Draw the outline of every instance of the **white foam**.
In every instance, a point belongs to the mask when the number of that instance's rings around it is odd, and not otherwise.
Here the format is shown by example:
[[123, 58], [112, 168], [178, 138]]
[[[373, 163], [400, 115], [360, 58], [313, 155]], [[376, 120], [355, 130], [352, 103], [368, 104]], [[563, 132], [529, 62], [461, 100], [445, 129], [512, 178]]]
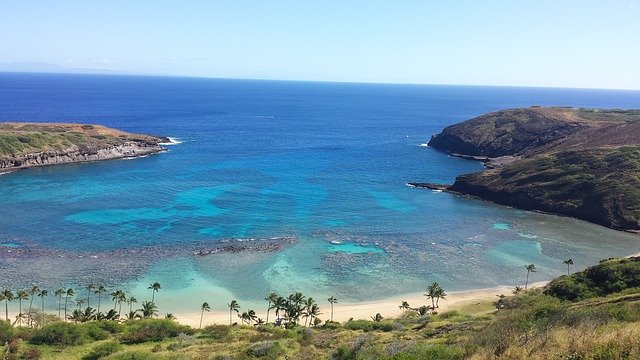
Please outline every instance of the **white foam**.
[[159, 143], [159, 145], [163, 145], [167, 146], [176, 145], [183, 143], [180, 139], [172, 137], [167, 137], [168, 140], [169, 138], [169, 142], [163, 143]]
[[429, 147], [428, 143], [422, 143], [418, 145], [421, 147]]
[[0, 172], [0, 176], [3, 175], [9, 174], [13, 172], [11, 171], [7, 171], [5, 172]]
[[431, 190], [436, 193], [442, 193], [443, 191], [444, 190], [436, 189]]

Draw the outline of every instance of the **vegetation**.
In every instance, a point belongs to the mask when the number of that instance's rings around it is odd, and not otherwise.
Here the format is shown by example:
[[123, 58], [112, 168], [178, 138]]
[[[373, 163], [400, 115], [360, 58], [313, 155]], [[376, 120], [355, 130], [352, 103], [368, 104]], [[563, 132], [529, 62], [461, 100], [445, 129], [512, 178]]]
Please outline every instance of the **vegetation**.
[[[542, 289], [517, 290], [513, 296], [501, 295], [494, 304], [477, 304], [439, 313], [423, 311], [427, 306], [412, 308], [404, 301], [400, 306], [404, 312], [399, 318], [391, 319], [373, 313], [370, 320], [351, 320], [344, 323], [310, 321], [318, 318], [310, 314], [315, 302], [299, 293], [283, 296], [268, 296], [268, 310], [274, 310], [277, 319], [271, 324], [252, 319], [251, 310], [244, 311], [249, 317], [240, 325], [209, 325], [197, 330], [168, 319], [94, 319], [84, 323], [66, 322], [54, 316], [43, 325], [34, 320], [34, 328], [0, 321], [0, 358], [11, 359], [292, 359], [564, 359], [636, 359], [640, 357], [640, 258], [606, 260], [595, 266], [568, 276], [561, 276]], [[229, 307], [231, 314], [240, 312], [238, 302], [231, 301]], [[427, 289], [439, 289], [439, 285], [432, 283]], [[201, 315], [206, 311], [206, 303], [201, 306]], [[580, 297], [566, 297], [577, 292]]]

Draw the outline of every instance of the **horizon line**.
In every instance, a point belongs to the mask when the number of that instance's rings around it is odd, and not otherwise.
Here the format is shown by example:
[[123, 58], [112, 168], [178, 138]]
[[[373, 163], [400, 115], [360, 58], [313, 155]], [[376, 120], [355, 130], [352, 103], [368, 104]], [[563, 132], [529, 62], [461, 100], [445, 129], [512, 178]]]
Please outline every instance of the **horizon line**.
[[565, 86], [548, 86], [526, 85], [507, 85], [473, 84], [435, 83], [403, 82], [386, 82], [364, 81], [316, 80], [292, 79], [278, 79], [262, 77], [249, 78], [237, 77], [226, 77], [206, 76], [167, 74], [159, 73], [134, 73], [95, 69], [66, 69], [59, 71], [10, 71], [0, 70], [0, 74], [37, 74], [93, 76], [148, 77], [175, 78], [218, 80], [259, 81], [311, 83], [346, 84], [377, 85], [397, 85], [420, 86], [444, 86], [477, 87], [512, 88], [558, 89], [577, 90], [600, 90], [611, 91], [634, 92], [640, 92], [640, 88], [636, 89], [616, 88], [583, 87]]

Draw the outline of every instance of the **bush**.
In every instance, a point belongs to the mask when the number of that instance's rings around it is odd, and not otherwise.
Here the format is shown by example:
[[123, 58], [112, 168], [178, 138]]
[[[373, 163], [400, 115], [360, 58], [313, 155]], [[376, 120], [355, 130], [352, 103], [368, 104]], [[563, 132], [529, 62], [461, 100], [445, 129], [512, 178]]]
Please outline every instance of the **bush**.
[[27, 348], [22, 352], [21, 359], [28, 360], [36, 360], [41, 359], [42, 355], [41, 351], [37, 348]]
[[164, 339], [176, 337], [181, 333], [191, 334], [193, 331], [189, 326], [182, 326], [173, 321], [166, 319], [145, 319], [129, 323], [125, 332], [121, 337], [121, 342], [127, 344], [133, 344], [151, 341], [160, 341]]
[[7, 321], [0, 321], [0, 344], [3, 344], [12, 339], [15, 333], [15, 330], [13, 326]]
[[118, 343], [114, 341], [100, 344], [91, 349], [92, 350], [81, 359], [85, 360], [97, 360], [108, 356], [121, 350], [123, 346]]
[[428, 345], [420, 344], [405, 348], [398, 352], [393, 358], [395, 360], [431, 359], [446, 360], [461, 360], [465, 358], [465, 351], [459, 347], [444, 345]]
[[377, 322], [365, 320], [354, 320], [346, 323], [345, 327], [351, 330], [361, 330], [366, 332], [373, 331], [381, 331], [388, 332], [392, 331], [398, 327], [395, 324], [395, 323], [388, 321]]
[[30, 341], [32, 344], [41, 345], [41, 344], [48, 345], [79, 345], [84, 343], [85, 339], [82, 332], [80, 331], [79, 327], [73, 324], [61, 322], [54, 323], [48, 324], [34, 331]]
[[141, 351], [127, 351], [115, 353], [104, 358], [104, 360], [156, 360], [159, 358], [157, 354], [154, 354]]
[[284, 350], [280, 343], [271, 341], [267, 341], [263, 342], [257, 343], [251, 346], [247, 350], [247, 355], [257, 357], [266, 357], [274, 359], [283, 354]]
[[[231, 327], [226, 325], [209, 325], [202, 329], [201, 332], [204, 336], [209, 337], [215, 340], [220, 340], [226, 337], [229, 333]], [[262, 324], [261, 326], [257, 327], [257, 330], [260, 331], [264, 328]]]
[[101, 320], [93, 323], [95, 324], [105, 331], [112, 334], [116, 334], [122, 332], [123, 328], [123, 325], [119, 324], [117, 321], [113, 321]]
[[96, 341], [100, 340], [104, 340], [109, 338], [109, 333], [102, 328], [98, 323], [94, 322], [90, 322], [88, 323], [84, 323], [76, 325], [84, 336], [91, 339]]

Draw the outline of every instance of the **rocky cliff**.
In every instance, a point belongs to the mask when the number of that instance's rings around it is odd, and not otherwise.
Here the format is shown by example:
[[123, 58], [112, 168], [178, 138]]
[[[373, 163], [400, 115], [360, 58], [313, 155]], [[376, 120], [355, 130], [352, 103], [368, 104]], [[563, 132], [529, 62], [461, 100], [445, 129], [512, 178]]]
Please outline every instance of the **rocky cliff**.
[[[459, 176], [449, 190], [524, 209], [543, 211], [575, 217], [616, 229], [640, 231], [640, 120], [640, 110], [610, 110], [555, 108], [528, 108], [502, 111], [485, 115], [451, 126], [432, 138], [430, 145], [444, 151], [466, 155], [498, 157], [497, 161], [490, 162], [495, 168], [478, 173]], [[508, 156], [511, 161], [499, 161]]]
[[94, 161], [128, 157], [135, 157], [159, 152], [164, 150], [160, 144], [170, 141], [166, 138], [128, 133], [117, 130], [95, 125], [36, 123], [0, 123], [0, 170], [8, 170], [39, 166], [78, 162]]

